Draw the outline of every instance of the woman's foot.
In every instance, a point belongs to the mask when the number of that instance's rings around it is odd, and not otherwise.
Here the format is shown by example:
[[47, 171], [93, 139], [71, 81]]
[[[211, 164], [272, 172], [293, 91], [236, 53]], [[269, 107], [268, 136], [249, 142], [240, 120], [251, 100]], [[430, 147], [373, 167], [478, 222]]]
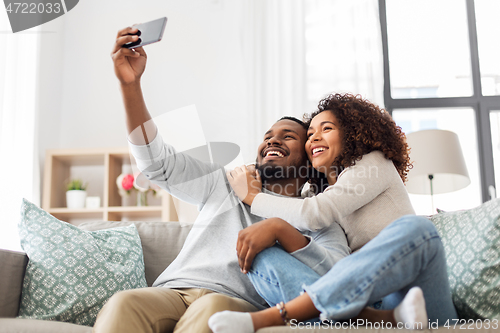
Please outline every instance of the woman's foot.
[[215, 333], [232, 333], [236, 332], [247, 333], [254, 333], [254, 327], [250, 313], [243, 312], [224, 311], [213, 314], [209, 319], [208, 324], [211, 330]]
[[404, 323], [404, 328], [411, 329], [424, 329], [428, 328], [428, 319], [425, 304], [425, 300], [421, 288], [417, 287], [412, 287], [408, 292], [403, 300], [394, 310], [394, 316], [395, 320], [399, 323]]

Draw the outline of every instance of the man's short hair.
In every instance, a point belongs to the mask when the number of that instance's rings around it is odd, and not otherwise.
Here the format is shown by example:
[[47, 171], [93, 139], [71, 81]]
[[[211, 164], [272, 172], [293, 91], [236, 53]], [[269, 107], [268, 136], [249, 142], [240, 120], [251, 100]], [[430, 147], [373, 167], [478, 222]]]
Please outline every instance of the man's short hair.
[[299, 124], [305, 129], [307, 130], [308, 128], [307, 124], [304, 123], [304, 122], [297, 118], [290, 116], [284, 116], [277, 121], [277, 122], [283, 120], [290, 120], [295, 122]]

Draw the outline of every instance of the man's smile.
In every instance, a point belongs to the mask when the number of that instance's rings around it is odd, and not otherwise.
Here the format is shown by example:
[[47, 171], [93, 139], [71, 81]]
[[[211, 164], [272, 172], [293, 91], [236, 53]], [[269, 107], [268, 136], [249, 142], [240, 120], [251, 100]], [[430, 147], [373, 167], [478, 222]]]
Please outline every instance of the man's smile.
[[264, 157], [264, 160], [276, 160], [284, 157], [288, 155], [288, 154], [284, 149], [277, 147], [269, 147], [262, 152], [262, 156]]

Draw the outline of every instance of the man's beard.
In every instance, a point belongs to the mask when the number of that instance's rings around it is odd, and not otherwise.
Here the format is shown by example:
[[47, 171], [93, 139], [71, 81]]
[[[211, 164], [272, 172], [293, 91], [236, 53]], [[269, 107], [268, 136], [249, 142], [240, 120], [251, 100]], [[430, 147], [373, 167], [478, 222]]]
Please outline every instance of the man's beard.
[[297, 178], [299, 170], [296, 166], [281, 166], [269, 165], [263, 164], [265, 165], [260, 165], [256, 164], [256, 168], [260, 174], [263, 183], [293, 178]]

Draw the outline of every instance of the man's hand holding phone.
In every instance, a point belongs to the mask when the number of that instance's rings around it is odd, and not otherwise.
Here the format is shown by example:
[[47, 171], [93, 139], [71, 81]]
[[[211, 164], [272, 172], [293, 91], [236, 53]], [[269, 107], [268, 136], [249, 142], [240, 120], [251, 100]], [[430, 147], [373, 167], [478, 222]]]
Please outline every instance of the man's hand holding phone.
[[126, 85], [138, 83], [145, 69], [147, 59], [147, 55], [142, 47], [130, 49], [123, 47], [122, 46], [128, 43], [135, 42], [139, 39], [137, 27], [128, 27], [118, 32], [111, 56], [113, 60], [115, 73], [121, 84]]
[[145, 69], [147, 60], [147, 56], [142, 46], [160, 41], [162, 37], [167, 18], [165, 17], [159, 19], [123, 29], [118, 32], [116, 38], [111, 54], [114, 65], [115, 74], [119, 80], [126, 114], [126, 123], [130, 142], [139, 145], [148, 144], [150, 139], [154, 138], [157, 132], [157, 128], [148, 111], [144, 99], [140, 83], [140, 79]]

